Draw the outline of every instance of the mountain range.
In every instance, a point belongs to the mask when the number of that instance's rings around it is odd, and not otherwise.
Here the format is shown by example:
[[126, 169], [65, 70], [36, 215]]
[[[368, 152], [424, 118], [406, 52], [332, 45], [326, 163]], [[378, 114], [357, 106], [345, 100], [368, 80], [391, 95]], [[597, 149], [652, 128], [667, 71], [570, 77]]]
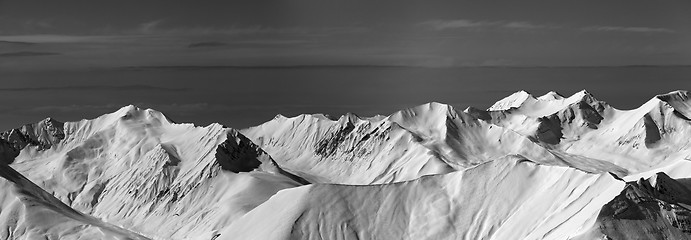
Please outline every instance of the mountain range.
[[435, 101], [383, 116], [362, 117], [349, 113], [337, 118], [322, 114], [304, 114], [292, 117], [278, 116], [260, 125], [244, 129], [233, 129], [216, 123], [205, 126], [175, 122], [156, 110], [127, 106], [94, 119], [65, 123], [49, 118], [0, 133], [0, 239], [652, 239], [691, 239], [691, 100], [688, 91], [675, 91], [654, 96], [634, 110], [618, 110], [584, 90], [567, 97], [552, 91], [537, 97], [521, 90], [484, 109], [469, 107], [462, 110]]

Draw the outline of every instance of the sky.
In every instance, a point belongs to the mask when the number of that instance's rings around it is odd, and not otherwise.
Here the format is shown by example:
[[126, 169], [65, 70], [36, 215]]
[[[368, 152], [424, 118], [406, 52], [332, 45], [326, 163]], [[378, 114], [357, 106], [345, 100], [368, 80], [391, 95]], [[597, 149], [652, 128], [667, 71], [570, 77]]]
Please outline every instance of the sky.
[[43, 0], [0, 0], [0, 71], [26, 71], [68, 69], [91, 69], [139, 66], [247, 66], [367, 65], [434, 67], [483, 66], [600, 66], [623, 65], [683, 65], [691, 63], [691, 2], [667, 0], [559, 1], [479, 1], [347, 0], [274, 0], [228, 1], [136, 0], [100, 1], [74, 0], [53, 1]]
[[0, 129], [9, 129], [51, 116], [63, 122], [93, 118], [130, 104], [162, 111], [176, 121], [204, 125], [214, 122], [237, 128], [249, 127], [271, 119], [277, 114], [292, 116], [302, 113], [324, 113], [338, 115], [351, 112], [364, 116], [383, 114], [433, 101], [451, 104], [461, 109], [470, 106], [485, 108], [501, 98], [519, 90], [526, 90], [538, 96], [553, 89], [567, 96], [584, 88], [616, 107], [626, 109], [635, 108], [657, 94], [679, 89], [691, 89], [691, 49], [691, 0], [590, 0], [570, 1], [522, 0], [448, 1], [426, 0], [208, 0], [204, 1], [162, 0], [0, 0]]
[[582, 67], [520, 68], [504, 67], [454, 68], [335, 66], [307, 67], [233, 68], [159, 68], [71, 71], [0, 72], [0, 129], [5, 130], [51, 117], [59, 121], [76, 121], [94, 118], [130, 104], [159, 111], [178, 123], [193, 123], [200, 126], [216, 123], [239, 129], [257, 125], [270, 120], [278, 114], [291, 117], [301, 114], [322, 113], [337, 117], [349, 112], [362, 116], [388, 115], [396, 111], [432, 102], [450, 104], [460, 111], [470, 106], [485, 109], [500, 99], [520, 90], [528, 91], [537, 97], [553, 90], [567, 97], [584, 89], [618, 109], [635, 109], [659, 94], [679, 89], [691, 90], [691, 66], [653, 67], [648, 66], [626, 67]]

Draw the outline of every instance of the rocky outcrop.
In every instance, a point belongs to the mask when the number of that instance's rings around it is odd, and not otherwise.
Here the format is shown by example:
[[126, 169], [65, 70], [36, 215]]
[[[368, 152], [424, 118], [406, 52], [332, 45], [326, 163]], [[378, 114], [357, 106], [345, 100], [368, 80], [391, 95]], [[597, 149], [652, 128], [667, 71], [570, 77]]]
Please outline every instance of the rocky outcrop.
[[624, 190], [616, 197], [603, 207], [598, 217], [599, 228], [602, 233], [612, 239], [691, 239], [691, 190], [663, 173], [659, 173], [648, 179], [641, 179], [635, 182], [628, 182]]

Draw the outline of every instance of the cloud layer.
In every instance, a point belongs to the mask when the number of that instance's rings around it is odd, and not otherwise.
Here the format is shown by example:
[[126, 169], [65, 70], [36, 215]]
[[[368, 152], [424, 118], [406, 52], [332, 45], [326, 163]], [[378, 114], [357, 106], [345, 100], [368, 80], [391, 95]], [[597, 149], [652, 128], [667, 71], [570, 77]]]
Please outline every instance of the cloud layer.
[[487, 66], [609, 65], [686, 64], [684, 55], [689, 54], [689, 42], [680, 37], [687, 33], [669, 28], [634, 26], [586, 25], [581, 26], [552, 22], [529, 21], [520, 19], [513, 20], [435, 19], [387, 25], [299, 26], [291, 26], [235, 25], [227, 27], [195, 27], [175, 25], [173, 20], [160, 19], [142, 22], [126, 29], [105, 29], [96, 35], [65, 35], [47, 34], [0, 36], [0, 57], [16, 59], [0, 63], [0, 70], [17, 70], [79, 68], [115, 68], [133, 66], [263, 66], [354, 65], [436, 67]]
[[134, 85], [114, 86], [96, 85], [91, 86], [73, 86], [45, 87], [33, 87], [11, 88], [0, 88], [0, 92], [21, 92], [44, 91], [155, 91], [174, 92], [185, 91], [185, 88], [177, 88], [163, 87], [144, 85]]
[[463, 19], [456, 19], [452, 20], [432, 20], [419, 23], [416, 25], [439, 31], [453, 29], [476, 28], [489, 28], [487, 27], [496, 28], [521, 29], [551, 29], [560, 28], [559, 26], [553, 25], [541, 24], [537, 24], [525, 21], [482, 21]]
[[25, 57], [34, 57], [45, 56], [60, 55], [60, 53], [50, 52], [40, 52], [24, 51], [20, 51], [18, 52], [14, 52], [0, 53], [0, 58], [6, 58]]
[[677, 31], [671, 29], [663, 28], [641, 27], [631, 27], [611, 26], [591, 26], [582, 28], [582, 30], [586, 31], [590, 31], [613, 32], [621, 32], [642, 33], [676, 33]]

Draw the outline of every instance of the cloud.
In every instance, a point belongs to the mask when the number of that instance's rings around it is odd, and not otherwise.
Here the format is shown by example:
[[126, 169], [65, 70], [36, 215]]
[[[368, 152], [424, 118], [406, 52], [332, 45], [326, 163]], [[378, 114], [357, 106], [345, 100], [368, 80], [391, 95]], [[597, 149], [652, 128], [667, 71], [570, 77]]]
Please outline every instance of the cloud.
[[422, 22], [415, 25], [438, 31], [452, 29], [475, 28], [497, 28], [520, 29], [537, 29], [560, 28], [554, 25], [541, 24], [537, 24], [529, 22], [523, 21], [479, 21], [463, 19], [456, 19], [454, 20], [433, 20]]
[[671, 29], [663, 28], [640, 27], [631, 27], [611, 26], [591, 26], [587, 27], [584, 27], [580, 30], [587, 31], [612, 32], [622, 32], [643, 33], [673, 33], [677, 32]]
[[126, 85], [124, 86], [72, 86], [50, 87], [41, 87], [19, 88], [0, 88], [0, 92], [11, 92], [34, 91], [98, 91], [174, 91], [183, 91], [187, 89], [181, 88], [174, 88], [158, 87], [146, 85]]
[[199, 48], [216, 47], [221, 47], [226, 46], [229, 44], [222, 42], [199, 42], [195, 43], [192, 43], [187, 46], [189, 48]]
[[522, 21], [517, 21], [513, 22], [503, 23], [502, 27], [518, 29], [539, 29], [554, 28], [558, 28], [560, 27], [554, 25], [540, 24], [536, 24], [528, 22]]
[[192, 43], [187, 45], [187, 48], [215, 48], [226, 47], [249, 48], [279, 47], [292, 46], [303, 45], [312, 43], [312, 41], [303, 40], [287, 39], [259, 39], [241, 40], [229, 39], [225, 42], [218, 42], [214, 41], [208, 42], [198, 42]]
[[20, 35], [4, 36], [0, 36], [0, 41], [5, 42], [22, 42], [30, 44], [45, 43], [72, 43], [95, 42], [111, 42], [116, 38], [113, 36], [86, 36], [64, 35], [59, 35], [39, 34], [37, 35]]
[[16, 52], [0, 53], [0, 58], [4, 58], [21, 57], [32, 57], [45, 56], [60, 55], [60, 53], [50, 52], [39, 52], [23, 51], [19, 51], [21, 52]]
[[433, 20], [422, 22], [416, 25], [426, 27], [439, 31], [448, 29], [467, 28], [483, 27], [490, 26], [495, 26], [496, 22], [479, 21], [475, 21], [463, 19], [458, 19], [456, 20]]
[[[16, 35], [0, 35], [0, 45], [5, 44], [22, 42], [27, 44], [48, 43], [117, 43], [140, 42], [143, 40], [181, 39], [190, 38], [202, 42], [194, 42], [191, 44], [201, 43], [199, 47], [207, 45], [211, 42], [226, 43], [231, 44], [238, 41], [235, 37], [260, 37], [261, 41], [243, 38], [242, 41], [251, 42], [257, 44], [271, 45], [290, 44], [299, 43], [294, 39], [280, 39], [283, 38], [296, 38], [327, 37], [344, 35], [365, 33], [369, 30], [368, 28], [356, 27], [334, 27], [314, 28], [300, 27], [278, 28], [258, 26], [218, 28], [205, 28], [201, 27], [183, 28], [169, 28], [161, 27], [163, 20], [157, 20], [140, 24], [137, 28], [119, 30], [105, 29], [94, 35], [68, 35], [46, 34]], [[211, 41], [206, 41], [200, 37], [211, 36], [213, 37]], [[228, 38], [233, 37], [228, 41], [219, 41], [219, 38]]]
[[4, 41], [0, 40], [0, 46], [5, 45], [15, 45], [24, 46], [35, 45], [35, 43], [26, 42], [14, 41]]
[[370, 29], [362, 27], [324, 27], [320, 28], [302, 27], [291, 27], [279, 28], [262, 26], [256, 25], [258, 26], [252, 26], [238, 27], [236, 26], [224, 28], [189, 27], [175, 28], [161, 28], [159, 27], [151, 29], [147, 34], [166, 35], [220, 35], [234, 36], [243, 35], [267, 35], [298, 36], [330, 36], [342, 34], [351, 34], [367, 32]]
[[[453, 20], [432, 20], [419, 23], [415, 25], [429, 29], [439, 31], [458, 29], [484, 29], [488, 28], [499, 29], [497, 28], [530, 30], [543, 29], [560, 29], [562, 26], [551, 24], [540, 24], [523, 21], [481, 21], [462, 19], [457, 19]], [[641, 27], [604, 26], [589, 26], [580, 28], [581, 31], [598, 32], [619, 32], [642, 33], [676, 33], [676, 31], [671, 29], [665, 28]]]

